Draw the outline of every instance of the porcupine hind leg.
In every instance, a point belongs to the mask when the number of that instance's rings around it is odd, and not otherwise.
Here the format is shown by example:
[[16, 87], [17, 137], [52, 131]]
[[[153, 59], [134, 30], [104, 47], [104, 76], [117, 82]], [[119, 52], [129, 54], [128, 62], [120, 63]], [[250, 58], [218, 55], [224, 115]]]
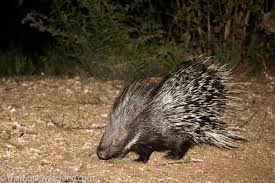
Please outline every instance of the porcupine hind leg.
[[168, 159], [178, 160], [183, 158], [183, 157], [192, 146], [192, 143], [188, 141], [185, 142], [180, 146], [176, 148], [171, 150], [165, 157]]

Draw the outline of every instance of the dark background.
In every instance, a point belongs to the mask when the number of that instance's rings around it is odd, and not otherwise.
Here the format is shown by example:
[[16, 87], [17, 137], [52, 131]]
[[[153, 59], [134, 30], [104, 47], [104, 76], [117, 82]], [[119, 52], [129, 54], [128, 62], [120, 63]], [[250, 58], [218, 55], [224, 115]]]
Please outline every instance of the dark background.
[[1, 25], [0, 34], [0, 76], [38, 75], [42, 73], [48, 75], [74, 75], [93, 76], [101, 78], [127, 77], [134, 71], [150, 73], [154, 75], [162, 75], [170, 71], [182, 60], [188, 60], [201, 54], [214, 55], [220, 62], [239, 67], [247, 73], [259, 73], [264, 71], [274, 73], [275, 33], [274, 22], [275, 15], [274, 5], [272, 0], [237, 1], [217, 0], [210, 1], [204, 0], [189, 1], [185, 0], [170, 1], [160, 0], [136, 0], [132, 1], [122, 0], [113, 1], [107, 0], [98, 1], [92, 0], [88, 1], [34, 0], [16, 0], [11, 1], [0, 1], [0, 21]]

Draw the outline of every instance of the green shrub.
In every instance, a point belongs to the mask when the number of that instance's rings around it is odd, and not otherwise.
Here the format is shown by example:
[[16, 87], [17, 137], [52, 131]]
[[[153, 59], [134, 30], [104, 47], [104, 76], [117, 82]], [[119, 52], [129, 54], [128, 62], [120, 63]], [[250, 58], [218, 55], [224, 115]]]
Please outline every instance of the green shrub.
[[268, 69], [275, 65], [273, 60], [275, 51], [274, 40], [274, 6], [270, 0], [261, 1], [229, 0], [218, 1], [198, 0], [193, 1], [185, 0], [160, 1], [150, 0], [139, 0], [129, 1], [119, 0], [115, 1], [107, 0], [53, 0], [50, 14], [42, 14], [32, 10], [22, 19], [22, 23], [31, 27], [41, 32], [50, 34], [54, 41], [50, 47], [45, 47], [42, 54], [27, 55], [19, 48], [12, 51], [2, 52], [0, 59], [0, 75], [44, 74], [49, 75], [80, 75], [97, 77], [102, 79], [121, 78], [130, 78], [134, 75], [151, 75], [158, 76], [166, 74], [175, 68], [181, 61], [190, 59], [201, 54], [214, 55], [222, 62], [234, 65], [245, 64], [254, 70]]

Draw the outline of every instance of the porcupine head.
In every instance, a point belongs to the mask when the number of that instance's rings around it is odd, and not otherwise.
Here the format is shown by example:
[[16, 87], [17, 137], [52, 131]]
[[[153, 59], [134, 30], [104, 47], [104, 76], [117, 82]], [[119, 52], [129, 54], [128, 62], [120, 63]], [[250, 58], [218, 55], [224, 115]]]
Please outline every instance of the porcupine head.
[[126, 86], [114, 103], [112, 111], [109, 117], [107, 126], [99, 144], [97, 151], [98, 158], [106, 160], [117, 157], [123, 157], [127, 153], [129, 149], [136, 139], [137, 131], [137, 126], [136, 119], [145, 107], [148, 102], [152, 87], [147, 84], [143, 81], [132, 81]]

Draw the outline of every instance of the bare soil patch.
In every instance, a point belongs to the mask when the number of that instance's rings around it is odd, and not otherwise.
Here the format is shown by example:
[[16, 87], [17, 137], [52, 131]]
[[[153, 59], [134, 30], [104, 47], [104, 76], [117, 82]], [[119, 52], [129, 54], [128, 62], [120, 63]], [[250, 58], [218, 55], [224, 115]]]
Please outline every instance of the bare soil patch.
[[262, 83], [253, 81], [243, 81], [239, 83], [250, 92], [240, 96], [245, 109], [234, 117], [234, 121], [244, 129], [244, 135], [249, 141], [241, 144], [240, 148], [228, 151], [208, 146], [192, 148], [185, 157], [179, 161], [168, 160], [162, 157], [166, 154], [159, 152], [154, 152], [148, 163], [144, 164], [135, 162], [136, 155], [131, 153], [123, 159], [116, 159], [108, 161], [99, 160], [96, 155], [96, 148], [101, 136], [114, 100], [118, 94], [121, 82], [102, 81], [91, 79], [82, 80], [78, 78], [68, 79], [44, 79], [30, 78], [28, 79], [0, 79], [0, 182], [18, 182], [24, 179], [31, 182], [42, 182], [47, 180], [41, 180], [48, 178], [48, 182], [85, 182], [85, 180], [92, 182], [191, 182], [199, 183], [204, 182], [212, 183], [229, 182], [263, 182], [270, 183], [275, 181], [275, 82]]

